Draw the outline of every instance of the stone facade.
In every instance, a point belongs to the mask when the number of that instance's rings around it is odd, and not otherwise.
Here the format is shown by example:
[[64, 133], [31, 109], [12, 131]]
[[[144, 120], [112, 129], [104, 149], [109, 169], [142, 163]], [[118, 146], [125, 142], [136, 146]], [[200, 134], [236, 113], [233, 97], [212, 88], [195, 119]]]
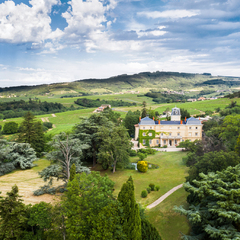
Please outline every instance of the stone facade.
[[171, 121], [163, 121], [151, 119], [147, 117], [140, 119], [140, 123], [135, 125], [135, 140], [139, 140], [139, 147], [146, 146], [162, 146], [167, 145], [168, 147], [172, 147], [176, 146], [181, 142], [187, 140], [193, 141], [202, 139], [202, 125], [200, 120], [195, 118], [191, 117], [182, 121], [181, 116], [180, 109], [176, 107], [172, 109], [171, 117]]

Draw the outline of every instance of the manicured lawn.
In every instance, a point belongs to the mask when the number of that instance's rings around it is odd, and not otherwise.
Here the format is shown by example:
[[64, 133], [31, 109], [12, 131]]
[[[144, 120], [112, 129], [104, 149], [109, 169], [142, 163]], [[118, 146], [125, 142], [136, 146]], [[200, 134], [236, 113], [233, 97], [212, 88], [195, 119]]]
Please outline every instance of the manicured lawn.
[[[107, 173], [110, 179], [112, 179], [115, 183], [115, 193], [116, 197], [120, 190], [123, 183], [126, 182], [129, 177], [132, 176], [134, 182], [136, 199], [141, 205], [145, 207], [153, 202], [174, 187], [184, 182], [187, 175], [188, 168], [182, 163], [182, 157], [187, 154], [183, 152], [159, 152], [154, 155], [149, 155], [145, 160], [151, 163], [159, 165], [159, 169], [153, 169], [149, 170], [145, 173], [141, 173], [135, 170], [119, 170], [112, 174], [109, 170], [100, 172], [103, 174]], [[141, 198], [141, 191], [147, 188], [151, 182], [160, 186], [160, 190], [152, 192], [145, 198]], [[130, 159], [136, 163], [137, 157]]]
[[150, 222], [156, 227], [160, 234], [163, 240], [174, 240], [181, 239], [181, 236], [180, 231], [184, 234], [188, 234], [190, 230], [190, 227], [188, 221], [186, 217], [181, 215], [173, 210], [173, 207], [182, 205], [186, 207], [187, 205], [186, 199], [188, 194], [185, 191], [183, 187], [172, 194], [161, 203], [155, 207], [151, 209], [146, 209], [146, 214]]

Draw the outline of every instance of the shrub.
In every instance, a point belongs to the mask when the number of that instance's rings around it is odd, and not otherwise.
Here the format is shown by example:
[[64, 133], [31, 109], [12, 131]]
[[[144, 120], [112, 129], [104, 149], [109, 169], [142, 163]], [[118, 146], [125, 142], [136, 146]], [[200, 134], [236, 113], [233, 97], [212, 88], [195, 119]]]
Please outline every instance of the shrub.
[[147, 148], [146, 151], [147, 154], [150, 155], [154, 155], [157, 151], [155, 149]]
[[138, 152], [137, 155], [141, 161], [142, 160], [145, 159], [147, 156], [148, 155], [140, 152]]
[[54, 125], [50, 122], [43, 122], [43, 125], [47, 128], [49, 129], [53, 127], [51, 126]]
[[146, 190], [143, 190], [141, 193], [141, 197], [144, 198], [146, 198], [148, 194]]
[[145, 161], [138, 161], [137, 166], [138, 171], [141, 172], [147, 172], [148, 168], [148, 163]]
[[133, 164], [129, 163], [128, 165], [123, 168], [128, 169], [135, 170], [135, 166]]
[[160, 187], [161, 186], [155, 186], [155, 190], [154, 188], [155, 191], [159, 191]]
[[4, 134], [13, 134], [18, 132], [18, 124], [16, 122], [10, 121], [12, 122], [8, 122], [4, 124], [3, 131]]
[[147, 187], [147, 192], [150, 193], [151, 192], [151, 188], [149, 187]]
[[167, 148], [167, 145], [164, 145], [163, 148]]
[[130, 150], [130, 151], [129, 155], [132, 156], [130, 157], [137, 156], [137, 152], [134, 150]]
[[155, 187], [155, 184], [151, 183], [150, 182], [149, 186], [151, 189], [151, 191], [154, 191]]

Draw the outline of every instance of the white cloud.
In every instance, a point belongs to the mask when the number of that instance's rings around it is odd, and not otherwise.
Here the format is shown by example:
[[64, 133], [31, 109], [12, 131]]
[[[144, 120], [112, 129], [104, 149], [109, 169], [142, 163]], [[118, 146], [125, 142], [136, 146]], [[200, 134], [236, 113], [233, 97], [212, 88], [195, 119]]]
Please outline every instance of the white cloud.
[[0, 41], [3, 41], [12, 43], [35, 42], [42, 42], [48, 39], [55, 39], [62, 36], [61, 30], [57, 29], [53, 32], [50, 25], [51, 19], [49, 15], [51, 11], [52, 6], [57, 4], [60, 2], [57, 0], [32, 0], [28, 2], [32, 5], [32, 8], [22, 3], [17, 5], [11, 0], [10, 1], [6, 1], [0, 4]]
[[167, 18], [176, 19], [180, 18], [189, 17], [195, 16], [199, 14], [199, 11], [195, 10], [168, 10], [166, 11], [161, 11], [163, 12], [157, 11], [146, 11], [138, 12], [137, 15], [142, 16], [144, 16], [148, 18], [154, 18], [152, 19], [161, 18]]

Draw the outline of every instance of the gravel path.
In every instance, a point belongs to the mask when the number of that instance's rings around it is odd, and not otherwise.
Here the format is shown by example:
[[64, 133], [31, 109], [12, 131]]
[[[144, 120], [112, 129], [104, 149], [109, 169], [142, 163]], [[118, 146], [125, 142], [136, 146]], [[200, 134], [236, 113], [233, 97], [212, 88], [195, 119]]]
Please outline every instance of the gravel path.
[[146, 207], [148, 208], [149, 209], [150, 209], [156, 206], [164, 200], [170, 195], [177, 190], [183, 186], [183, 184], [181, 184], [173, 188], [166, 193], [154, 202]]

